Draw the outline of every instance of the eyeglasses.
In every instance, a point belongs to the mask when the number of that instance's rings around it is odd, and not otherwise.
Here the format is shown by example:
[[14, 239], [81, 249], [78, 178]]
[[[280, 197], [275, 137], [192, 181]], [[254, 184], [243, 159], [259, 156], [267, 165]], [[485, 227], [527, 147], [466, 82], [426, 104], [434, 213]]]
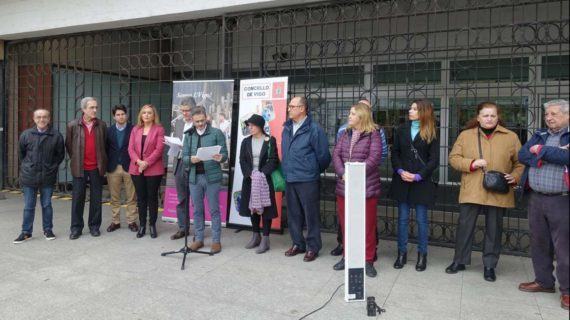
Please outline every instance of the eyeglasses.
[[290, 105], [292, 104], [288, 105], [288, 109], [296, 108], [301, 107], [303, 107], [303, 105]]
[[206, 122], [206, 120], [198, 120], [196, 121], [192, 121], [197, 124], [198, 124]]
[[189, 109], [181, 109], [180, 112], [184, 113], [192, 111]]

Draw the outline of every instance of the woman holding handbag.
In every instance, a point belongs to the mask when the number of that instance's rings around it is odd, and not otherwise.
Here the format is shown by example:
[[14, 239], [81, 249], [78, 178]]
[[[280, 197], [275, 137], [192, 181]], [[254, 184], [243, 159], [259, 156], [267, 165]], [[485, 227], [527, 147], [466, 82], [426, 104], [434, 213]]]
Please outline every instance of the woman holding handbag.
[[[264, 132], [265, 120], [262, 116], [255, 114], [244, 122], [248, 127], [251, 135], [243, 140], [241, 144], [239, 162], [243, 176], [239, 214], [251, 218], [253, 232], [250, 240], [244, 248], [251, 249], [257, 247], [256, 253], [260, 254], [270, 250], [269, 236], [271, 225], [271, 221], [278, 216], [275, 198], [275, 192], [271, 174], [278, 168], [279, 162], [276, 139], [268, 135]], [[263, 220], [263, 227], [262, 236], [260, 236], [261, 222]]]
[[[381, 160], [382, 143], [377, 125], [373, 122], [372, 115], [369, 107], [361, 102], [351, 107], [348, 122], [348, 128], [341, 136], [335, 147], [333, 155], [333, 163], [337, 177], [336, 192], [338, 217], [341, 227], [342, 234], [345, 235], [345, 218], [344, 214], [345, 206], [345, 187], [344, 178], [346, 162], [361, 162], [366, 164], [366, 227], [365, 235], [366, 241], [365, 256], [366, 260], [365, 269], [367, 277], [374, 277], [378, 274], [373, 265], [376, 250], [377, 203], [381, 188], [379, 167]], [[343, 270], [345, 266], [344, 257], [338, 263], [333, 266], [333, 270]]]
[[427, 266], [428, 224], [428, 207], [434, 204], [436, 189], [436, 183], [433, 176], [439, 164], [439, 142], [437, 138], [433, 104], [426, 100], [416, 100], [411, 103], [408, 116], [410, 121], [400, 126], [396, 131], [392, 151], [392, 166], [394, 170], [389, 198], [398, 201], [398, 255], [393, 268], [400, 269], [407, 263], [407, 249], [410, 207], [414, 207], [418, 229], [418, 239], [416, 267], [416, 271], [424, 271]]
[[514, 193], [511, 187], [515, 185], [522, 175], [524, 167], [518, 160], [518, 152], [521, 146], [518, 136], [513, 132], [505, 128], [501, 120], [499, 107], [494, 102], [485, 102], [478, 104], [476, 117], [470, 120], [457, 139], [449, 156], [450, 165], [456, 170], [461, 171], [461, 186], [459, 196], [460, 212], [456, 235], [455, 255], [452, 264], [445, 269], [447, 273], [452, 274], [465, 270], [465, 265], [470, 264], [472, 242], [478, 214], [485, 213], [485, 235], [483, 249], [484, 279], [491, 282], [496, 280], [495, 269], [497, 265], [501, 249], [503, 216], [507, 208], [513, 208], [515, 204]]

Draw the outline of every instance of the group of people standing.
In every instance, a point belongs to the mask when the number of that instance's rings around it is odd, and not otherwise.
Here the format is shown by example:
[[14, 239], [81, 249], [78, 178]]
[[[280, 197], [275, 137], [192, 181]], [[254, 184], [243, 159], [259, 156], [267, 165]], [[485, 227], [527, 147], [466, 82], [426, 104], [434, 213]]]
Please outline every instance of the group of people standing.
[[[471, 261], [471, 249], [478, 216], [485, 215], [485, 233], [483, 249], [484, 280], [494, 281], [501, 248], [503, 219], [507, 209], [515, 206], [515, 187], [530, 193], [528, 210], [535, 281], [521, 284], [518, 289], [529, 292], [554, 292], [553, 259], [556, 254], [556, 272], [560, 287], [562, 308], [568, 308], [569, 233], [568, 224], [569, 109], [567, 100], [546, 102], [544, 119], [548, 129], [537, 131], [523, 147], [515, 133], [505, 128], [498, 105], [490, 101], [478, 104], [475, 117], [467, 123], [449, 154], [450, 166], [461, 173], [458, 223], [454, 259], [445, 271], [451, 275], [464, 270]], [[388, 156], [385, 131], [374, 123], [370, 102], [363, 99], [350, 108], [348, 123], [339, 130], [332, 157], [325, 132], [310, 116], [307, 100], [303, 97], [293, 97], [287, 107], [289, 119], [284, 124], [281, 142], [282, 159], [279, 159], [276, 138], [264, 133], [265, 119], [257, 114], [246, 121], [251, 135], [242, 141], [239, 163], [244, 177], [239, 213], [252, 219], [252, 237], [244, 247], [263, 253], [270, 249], [269, 234], [272, 219], [278, 217], [272, 175], [280, 165], [286, 185], [285, 193], [291, 246], [284, 254], [289, 257], [304, 253], [304, 262], [315, 261], [322, 248], [320, 228], [320, 176], [332, 163], [337, 176], [335, 191], [339, 224], [339, 245], [330, 254], [343, 255], [345, 187], [344, 172], [346, 162], [361, 162], [366, 164], [366, 250], [366, 275], [376, 277], [374, 262], [377, 258], [377, 202], [381, 192], [380, 165]], [[106, 231], [111, 232], [120, 228], [119, 210], [121, 185], [125, 186], [127, 197], [127, 219], [130, 229], [140, 237], [145, 236], [147, 220], [151, 237], [157, 237], [158, 192], [164, 172], [163, 162], [164, 132], [154, 105], [141, 106], [136, 126], [129, 125], [125, 106], [113, 107], [114, 125], [109, 128], [96, 115], [98, 106], [95, 98], [84, 98], [81, 102], [82, 116], [67, 125], [65, 145], [69, 154], [73, 185], [72, 215], [70, 239], [78, 239], [84, 227], [83, 214], [86, 183], [90, 184], [90, 205], [88, 226], [92, 236], [100, 236], [102, 178], [106, 173], [112, 200], [113, 221]], [[395, 130], [391, 155], [393, 174], [389, 197], [398, 203], [398, 249], [393, 268], [400, 269], [406, 266], [410, 210], [414, 208], [418, 232], [416, 271], [426, 271], [429, 233], [428, 212], [436, 197], [440, 156], [433, 103], [423, 99], [410, 102], [407, 121]], [[221, 225], [218, 196], [222, 175], [220, 163], [227, 160], [226, 136], [208, 123], [205, 109], [190, 102], [180, 107], [185, 122], [182, 152], [175, 158], [175, 175], [179, 203], [177, 207], [179, 229], [170, 239], [178, 239], [188, 235], [187, 211], [189, 199], [194, 203], [194, 240], [188, 249], [197, 251], [204, 246], [204, 197], [208, 196], [212, 225], [212, 253], [221, 252]], [[23, 132], [20, 138], [21, 178], [25, 198], [24, 219], [21, 235], [13, 242], [20, 243], [31, 237], [36, 196], [39, 191], [43, 212], [43, 229], [47, 239], [53, 239], [51, 197], [59, 165], [64, 159], [64, 138], [50, 124], [50, 111], [39, 109], [34, 112], [34, 127]], [[505, 192], [492, 191], [484, 182], [485, 176], [496, 171], [509, 187]], [[207, 162], [196, 157], [197, 148], [221, 145], [220, 153]], [[333, 268], [342, 271], [345, 266], [343, 257]]]

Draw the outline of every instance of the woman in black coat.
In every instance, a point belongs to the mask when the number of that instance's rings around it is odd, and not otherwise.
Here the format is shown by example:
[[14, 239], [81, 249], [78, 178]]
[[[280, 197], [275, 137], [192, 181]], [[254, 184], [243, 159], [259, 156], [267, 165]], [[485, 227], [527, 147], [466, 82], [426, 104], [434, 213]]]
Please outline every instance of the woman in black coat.
[[[264, 133], [265, 119], [261, 116], [254, 113], [245, 123], [248, 125], [251, 135], [243, 140], [240, 149], [240, 157], [239, 161], [243, 176], [239, 214], [243, 216], [251, 217], [253, 233], [251, 239], [246, 246], [247, 250], [259, 246], [255, 253], [263, 253], [269, 250], [269, 236], [271, 225], [271, 219], [278, 217], [275, 197], [275, 193], [271, 177], [272, 172], [278, 168], [279, 162], [276, 139]], [[260, 171], [265, 175], [269, 189], [269, 193], [271, 201], [271, 206], [265, 207], [262, 214], [256, 213], [252, 213], [249, 207], [252, 184], [251, 176], [254, 169]], [[260, 236], [260, 225], [262, 219], [263, 221], [263, 237]]]
[[409, 121], [398, 128], [394, 137], [394, 142], [392, 150], [392, 164], [394, 172], [389, 196], [398, 202], [398, 256], [393, 268], [400, 269], [407, 263], [407, 252], [409, 213], [411, 207], [415, 207], [416, 219], [418, 230], [418, 257], [416, 265], [416, 271], [425, 271], [427, 262], [428, 226], [427, 215], [428, 207], [434, 203], [436, 184], [433, 179], [434, 173], [439, 164], [439, 144], [436, 133], [436, 129], [432, 103], [426, 100], [417, 100], [412, 102], [409, 112]]

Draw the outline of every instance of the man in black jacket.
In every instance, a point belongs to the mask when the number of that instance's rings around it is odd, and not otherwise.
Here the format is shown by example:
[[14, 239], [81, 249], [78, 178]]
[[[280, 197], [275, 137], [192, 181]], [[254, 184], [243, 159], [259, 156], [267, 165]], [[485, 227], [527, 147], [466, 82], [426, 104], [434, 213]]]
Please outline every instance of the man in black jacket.
[[25, 205], [23, 217], [22, 232], [14, 241], [14, 243], [21, 243], [31, 238], [35, 213], [37, 195], [39, 191], [42, 210], [43, 231], [47, 240], [56, 239], [53, 230], [53, 211], [51, 199], [56, 181], [59, 165], [64, 159], [65, 153], [63, 137], [50, 123], [50, 111], [43, 109], [38, 109], [33, 114], [35, 126], [24, 131], [21, 135], [19, 141], [20, 171], [20, 183], [23, 189]]
[[116, 124], [107, 128], [107, 133], [106, 150], [108, 159], [107, 168], [107, 178], [111, 199], [112, 221], [106, 232], [112, 232], [120, 228], [121, 194], [122, 185], [125, 189], [126, 201], [126, 219], [128, 224], [128, 228], [133, 232], [138, 232], [138, 226], [136, 222], [138, 220], [138, 213], [136, 203], [135, 188], [129, 172], [130, 159], [128, 148], [132, 126], [128, 121], [127, 108], [123, 105], [117, 105], [112, 108], [112, 114]]

